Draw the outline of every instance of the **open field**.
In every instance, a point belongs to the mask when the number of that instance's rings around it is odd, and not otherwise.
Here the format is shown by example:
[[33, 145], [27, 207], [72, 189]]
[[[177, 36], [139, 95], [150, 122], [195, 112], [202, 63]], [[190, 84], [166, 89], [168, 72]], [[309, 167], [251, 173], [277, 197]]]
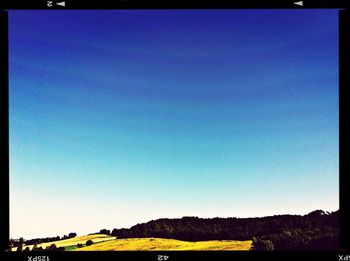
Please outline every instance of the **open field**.
[[[244, 241], [228, 240], [216, 240], [193, 242], [184, 241], [172, 239], [156, 238], [137, 238], [117, 239], [114, 237], [102, 234], [94, 234], [56, 241], [39, 244], [36, 246], [45, 248], [53, 243], [58, 247], [65, 247], [65, 251], [121, 251], [126, 250], [130, 251], [135, 250], [135, 251], [164, 250], [218, 250], [250, 250], [252, 244], [251, 240]], [[86, 240], [93, 240], [93, 245], [90, 246], [86, 246]], [[24, 245], [23, 249], [28, 246], [31, 250], [34, 245]], [[81, 244], [84, 246], [78, 249], [77, 244]], [[16, 247], [11, 250], [16, 252]]]
[[[78, 237], [67, 239], [38, 244], [37, 246], [40, 247], [40, 246], [44, 248], [44, 249], [52, 244], [54, 244], [58, 247], [63, 247], [68, 248], [67, 250], [73, 249], [78, 245], [76, 244], [81, 244], [85, 245], [85, 244], [87, 240], [91, 240], [95, 243], [111, 240], [113, 240], [116, 238], [111, 236], [103, 234], [95, 234], [91, 235], [81, 236]], [[28, 246], [31, 250], [33, 247], [33, 245], [23, 245], [23, 249], [27, 247]], [[16, 251], [16, 248], [13, 248], [12, 251]]]
[[150, 250], [250, 250], [252, 244], [251, 240], [244, 241], [226, 240], [216, 240], [193, 242], [183, 241], [171, 239], [155, 238], [129, 238], [127, 239], [119, 239], [111, 240], [94, 244], [93, 245], [74, 249], [74, 251], [112, 251], [135, 250], [139, 251]]

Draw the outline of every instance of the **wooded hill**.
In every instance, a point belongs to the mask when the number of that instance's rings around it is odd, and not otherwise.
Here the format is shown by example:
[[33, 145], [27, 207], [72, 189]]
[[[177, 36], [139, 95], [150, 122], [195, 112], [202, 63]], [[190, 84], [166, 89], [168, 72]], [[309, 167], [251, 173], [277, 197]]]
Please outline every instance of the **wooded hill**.
[[164, 218], [136, 225], [128, 229], [113, 229], [111, 235], [121, 238], [135, 238], [150, 237], [176, 239], [188, 241], [221, 240], [253, 240], [254, 250], [335, 250], [339, 248], [339, 211], [329, 213], [321, 210], [317, 210], [303, 216], [299, 215], [280, 215], [258, 218], [210, 218], [186, 217], [178, 219], [170, 219]]

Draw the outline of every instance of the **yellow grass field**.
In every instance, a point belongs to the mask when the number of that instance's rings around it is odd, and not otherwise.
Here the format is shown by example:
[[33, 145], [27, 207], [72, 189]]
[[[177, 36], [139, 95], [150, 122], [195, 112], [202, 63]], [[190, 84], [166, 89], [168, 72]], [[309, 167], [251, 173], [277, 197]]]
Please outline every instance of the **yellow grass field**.
[[214, 250], [218, 251], [223, 250], [250, 250], [252, 244], [251, 240], [246, 241], [224, 240], [215, 240], [194, 242], [182, 241], [173, 239], [153, 238], [130, 238], [126, 239], [120, 239], [110, 240], [105, 242], [97, 243], [92, 245], [81, 248], [74, 249], [74, 251], [113, 251], [134, 250], [138, 251], [159, 250]]
[[[65, 251], [124, 251], [122, 250], [130, 251], [175, 250], [214, 250], [218, 251], [233, 250], [250, 250], [252, 246], [252, 241], [250, 240], [245, 241], [225, 240], [216, 240], [193, 242], [184, 241], [172, 239], [154, 238], [137, 238], [117, 239], [114, 237], [103, 234], [94, 234], [56, 241], [36, 245], [45, 249], [49, 245], [54, 244], [58, 247], [65, 247]], [[85, 244], [87, 240], [92, 240], [93, 244], [90, 246], [86, 246]], [[31, 250], [34, 245], [24, 245], [23, 249], [28, 246]], [[84, 246], [77, 249], [77, 244], [81, 244]], [[11, 250], [16, 252], [16, 247]]]

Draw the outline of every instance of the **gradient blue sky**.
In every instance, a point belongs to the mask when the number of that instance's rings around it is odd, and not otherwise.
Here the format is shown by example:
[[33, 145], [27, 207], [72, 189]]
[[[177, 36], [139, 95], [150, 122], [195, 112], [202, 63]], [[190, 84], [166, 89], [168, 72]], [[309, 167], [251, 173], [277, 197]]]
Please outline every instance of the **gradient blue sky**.
[[102, 10], [98, 11], [9, 11], [10, 79], [10, 237], [61, 236], [70, 232], [81, 234], [94, 232], [104, 228], [126, 227], [153, 219], [189, 216], [212, 217], [241, 217], [280, 214], [305, 214], [315, 209], [338, 210], [338, 11], [334, 10], [161, 10]]

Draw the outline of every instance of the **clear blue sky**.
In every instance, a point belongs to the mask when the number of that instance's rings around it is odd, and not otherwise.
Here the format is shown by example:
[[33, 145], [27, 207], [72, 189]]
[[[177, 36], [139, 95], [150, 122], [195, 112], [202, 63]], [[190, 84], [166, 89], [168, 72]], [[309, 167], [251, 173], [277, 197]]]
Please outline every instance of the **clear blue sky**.
[[241, 217], [280, 214], [305, 214], [315, 209], [338, 210], [338, 16], [336, 10], [217, 10], [167, 11], [133, 10], [106, 11], [9, 11], [10, 77], [10, 228], [12, 237], [61, 236], [70, 232], [89, 233], [105, 228], [109, 229], [127, 227], [156, 218], [189, 216], [210, 217]]

